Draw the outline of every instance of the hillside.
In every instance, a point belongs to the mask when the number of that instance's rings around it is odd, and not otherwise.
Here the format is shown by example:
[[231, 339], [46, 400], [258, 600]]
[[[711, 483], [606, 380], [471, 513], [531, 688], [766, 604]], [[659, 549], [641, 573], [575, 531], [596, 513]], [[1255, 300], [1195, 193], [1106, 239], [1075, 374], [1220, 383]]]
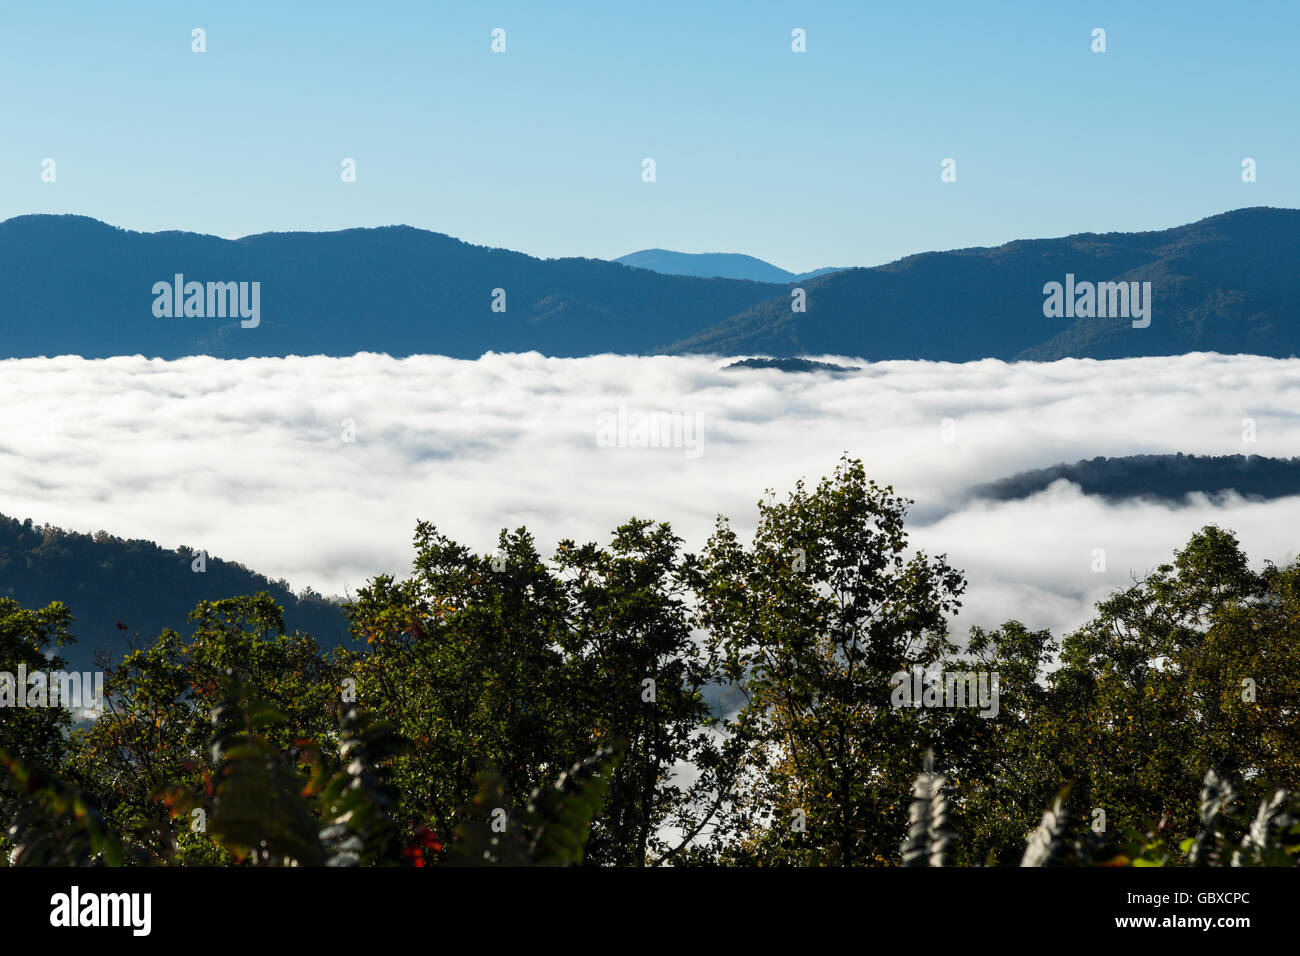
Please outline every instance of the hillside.
[[1213, 456], [1179, 455], [1142, 455], [1110, 458], [1101, 457], [1024, 472], [973, 489], [976, 496], [997, 500], [1011, 500], [1024, 498], [1041, 491], [1061, 479], [1077, 484], [1084, 493], [1112, 500], [1146, 498], [1178, 503], [1191, 493], [1219, 494], [1231, 491], [1246, 497], [1268, 500], [1300, 494], [1300, 458], [1280, 459], [1251, 455]]
[[[872, 360], [919, 359], [958, 362], [989, 358], [1048, 361], [1068, 357], [1109, 358], [1180, 354], [1193, 351], [1258, 354], [1285, 357], [1300, 353], [1300, 269], [1300, 210], [1258, 207], [1225, 213], [1192, 224], [1156, 232], [1089, 234], [911, 256], [885, 266], [836, 272], [805, 283], [807, 312], [794, 313], [788, 292], [664, 349], [673, 353], [765, 354], [779, 357], [812, 354], [856, 355]], [[1150, 282], [1153, 304], [1149, 328], [1135, 328], [1124, 318], [1046, 318], [1043, 311], [1045, 283], [1064, 282], [1067, 272], [1082, 281]]]
[[197, 573], [190, 568], [196, 554], [188, 549], [166, 550], [150, 541], [121, 539], [99, 531], [93, 536], [0, 516], [0, 597], [12, 598], [25, 607], [36, 608], [58, 599], [70, 607], [74, 620], [71, 630], [78, 642], [59, 651], [72, 669], [90, 669], [96, 650], [123, 650], [128, 639], [138, 635], [149, 643], [166, 626], [188, 635], [187, 616], [198, 602], [268, 591], [283, 610], [286, 629], [307, 631], [323, 646], [331, 646], [347, 635], [347, 624], [338, 605], [310, 592], [295, 596], [285, 581], [274, 582], [238, 564], [208, 556], [204, 573]]
[[[78, 216], [21, 216], [0, 224], [0, 358], [74, 353], [92, 358], [135, 353], [167, 359], [192, 354], [238, 357], [302, 354], [350, 355], [360, 351], [382, 351], [398, 356], [426, 352], [473, 359], [488, 351], [538, 351], [555, 356], [646, 352], [691, 334], [773, 296], [779, 289], [760, 283], [663, 275], [595, 259], [540, 260], [517, 252], [471, 245], [447, 236], [404, 226], [322, 233], [270, 233], [233, 240], [182, 232], [137, 233]], [[256, 328], [242, 328], [237, 318], [155, 317], [153, 286], [180, 273], [186, 282], [260, 282], [260, 321]], [[505, 311], [492, 311], [493, 289], [505, 289]]]
[[[958, 362], [987, 358], [1048, 361], [1066, 357], [1112, 358], [1208, 351], [1286, 356], [1299, 353], [1300, 211], [1260, 207], [1224, 213], [1192, 224], [1156, 232], [1089, 234], [911, 256], [885, 266], [835, 271], [798, 281], [806, 293], [806, 312], [792, 312], [789, 284], [677, 275], [593, 259], [543, 260], [405, 226], [323, 233], [273, 233], [232, 240], [181, 232], [135, 233], [78, 216], [22, 216], [0, 224], [0, 358], [74, 353], [90, 358], [132, 353], [168, 358], [194, 354], [235, 357], [301, 354], [350, 355], [360, 350], [475, 358], [487, 351], [536, 351], [560, 357], [600, 354], [702, 353], [786, 357], [839, 354], [875, 360], [922, 359]], [[1043, 285], [1063, 281], [1069, 273], [1081, 282], [1150, 283], [1153, 303], [1149, 328], [1133, 328], [1129, 318], [1045, 318]], [[237, 318], [156, 317], [154, 285], [178, 274], [187, 282], [260, 282], [259, 324], [245, 329]], [[720, 256], [732, 270], [777, 278], [783, 271], [750, 257]], [[491, 309], [496, 289], [504, 290], [505, 312]], [[647, 250], [678, 263], [683, 254]]]

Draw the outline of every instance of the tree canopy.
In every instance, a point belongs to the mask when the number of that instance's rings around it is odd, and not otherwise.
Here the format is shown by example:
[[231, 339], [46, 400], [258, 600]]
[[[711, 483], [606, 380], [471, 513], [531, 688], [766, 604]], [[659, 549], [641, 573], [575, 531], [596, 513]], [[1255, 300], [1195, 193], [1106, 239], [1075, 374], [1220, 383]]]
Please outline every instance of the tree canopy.
[[[845, 457], [829, 477], [759, 501], [755, 534], [746, 542], [723, 516], [697, 555], [665, 524], [632, 517], [603, 544], [561, 540], [547, 558], [525, 528], [501, 532], [495, 553], [478, 555], [426, 522], [417, 524], [410, 577], [376, 576], [345, 609], [353, 640], [343, 648], [285, 628], [283, 610], [267, 592], [198, 603], [185, 634], [166, 629], [137, 649], [105, 662], [103, 712], [86, 722], [57, 707], [0, 707], [0, 808], [8, 817], [0, 859], [18, 863], [121, 862], [252, 865], [516, 864], [788, 866], [1294, 863], [1300, 836], [1294, 795], [1300, 783], [1300, 563], [1253, 570], [1232, 532], [1201, 528], [1160, 567], [1099, 603], [1093, 619], [1061, 637], [1016, 620], [950, 634], [967, 582], [945, 557], [913, 549], [904, 529], [909, 501], [870, 480], [862, 463]], [[30, 609], [0, 597], [0, 674], [58, 670], [76, 627], [63, 604]]]

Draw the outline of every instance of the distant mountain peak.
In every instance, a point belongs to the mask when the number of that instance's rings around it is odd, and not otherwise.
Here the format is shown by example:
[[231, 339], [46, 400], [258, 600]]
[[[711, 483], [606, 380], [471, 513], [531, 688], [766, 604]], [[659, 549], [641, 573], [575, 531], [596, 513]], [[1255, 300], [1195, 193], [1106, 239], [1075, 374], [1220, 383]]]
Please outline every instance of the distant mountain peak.
[[706, 278], [723, 278], [783, 284], [794, 281], [800, 281], [837, 270], [833, 268], [821, 269], [806, 273], [796, 274], [758, 258], [744, 254], [715, 252], [707, 253], [686, 253], [655, 248], [642, 250], [612, 260], [623, 265], [670, 275], [692, 276]]

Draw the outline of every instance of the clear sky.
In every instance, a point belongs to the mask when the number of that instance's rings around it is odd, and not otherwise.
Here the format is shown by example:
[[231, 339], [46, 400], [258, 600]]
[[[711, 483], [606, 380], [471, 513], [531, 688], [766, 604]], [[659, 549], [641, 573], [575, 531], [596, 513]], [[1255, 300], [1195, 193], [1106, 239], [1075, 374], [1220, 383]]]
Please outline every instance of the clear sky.
[[[75, 212], [139, 230], [184, 229], [232, 237], [273, 230], [317, 230], [404, 223], [537, 255], [611, 258], [645, 247], [749, 253], [791, 270], [877, 264], [909, 253], [1081, 232], [1163, 228], [1248, 205], [1300, 206], [1300, 2], [1286, 0], [1248, 3], [1006, 0], [958, 3], [594, 2], [156, 2], [152, 0], [14, 3], [0, 17], [0, 218], [36, 212]], [[1256, 159], [1258, 182], [1241, 182], [1242, 158]], [[956, 159], [957, 182], [940, 182], [941, 161]], [[356, 159], [357, 182], [340, 181], [342, 159]], [[506, 30], [506, 53], [491, 52], [491, 30]], [[195, 26], [206, 30], [206, 54], [190, 50]], [[807, 53], [791, 52], [794, 28], [806, 30]], [[1091, 32], [1105, 28], [1107, 52], [1093, 54]], [[641, 181], [644, 157], [656, 159], [656, 183]], [[56, 160], [56, 182], [40, 181], [46, 157]]]

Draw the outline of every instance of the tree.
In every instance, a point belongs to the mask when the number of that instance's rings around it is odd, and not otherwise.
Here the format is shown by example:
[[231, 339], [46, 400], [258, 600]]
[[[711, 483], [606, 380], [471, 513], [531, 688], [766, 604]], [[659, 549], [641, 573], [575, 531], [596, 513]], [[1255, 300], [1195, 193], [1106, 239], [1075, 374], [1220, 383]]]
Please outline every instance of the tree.
[[[226, 679], [232, 675], [251, 694], [284, 715], [284, 720], [266, 730], [271, 745], [288, 751], [297, 738], [313, 737], [330, 744], [343, 709], [341, 689], [346, 673], [340, 663], [325, 655], [309, 635], [285, 634], [281, 610], [266, 593], [200, 603], [189, 616], [194, 628], [188, 639], [168, 629], [146, 646], [128, 653], [118, 662], [105, 661], [104, 714], [89, 727], [72, 735], [75, 748], [64, 769], [72, 781], [93, 794], [112, 825], [159, 854], [169, 853], [171, 836], [164, 832], [165, 810], [154, 798], [167, 786], [202, 787], [210, 710], [221, 700]], [[211, 845], [182, 833], [179, 852], [206, 851]]]
[[[76, 640], [69, 632], [72, 621], [69, 610], [59, 601], [37, 610], [25, 609], [12, 599], [0, 597], [0, 675], [9, 685], [11, 694], [26, 694], [29, 687], [17, 685], [20, 667], [28, 674], [46, 673], [63, 669], [67, 664], [59, 655], [45, 655]], [[66, 749], [65, 733], [71, 722], [69, 711], [58, 707], [36, 707], [0, 706], [0, 748], [22, 756], [39, 764], [54, 765], [61, 759]]]
[[694, 556], [679, 554], [680, 541], [667, 525], [634, 519], [617, 529], [608, 549], [562, 541], [555, 560], [562, 574], [569, 574], [570, 628], [564, 639], [567, 713], [579, 723], [573, 735], [580, 739], [585, 728], [593, 744], [620, 739], [627, 750], [611, 780], [605, 813], [594, 829], [588, 855], [589, 862], [628, 866], [653, 865], [678, 859], [688, 844], [711, 828], [720, 805], [719, 795], [731, 785], [736, 769], [733, 749], [725, 746], [723, 722], [703, 696], [719, 675], [704, 646], [695, 638], [691, 588], [698, 575]]
[[514, 807], [549, 776], [571, 763], [566, 758], [575, 748], [563, 737], [574, 729], [563, 703], [565, 680], [560, 646], [567, 626], [563, 586], [543, 564], [527, 531], [501, 534], [497, 556], [476, 556], [422, 521], [415, 532], [415, 575], [402, 582], [380, 575], [359, 593], [348, 613], [356, 635], [367, 642], [367, 651], [350, 659], [357, 676], [358, 703], [394, 718], [397, 729], [411, 744], [397, 762], [394, 779], [412, 826], [428, 824], [445, 840], [462, 821], [461, 812], [476, 794], [476, 779], [488, 770], [499, 776], [506, 800]]
[[702, 615], [728, 678], [745, 696], [736, 731], [749, 744], [747, 785], [734, 791], [731, 809], [739, 835], [727, 857], [738, 862], [810, 862], [844, 865], [891, 861], [902, 834], [901, 818], [912, 770], [925, 747], [917, 712], [891, 707], [890, 679], [897, 672], [935, 663], [956, 649], [947, 641], [946, 614], [956, 610], [966, 582], [941, 556], [931, 559], [921, 551], [908, 558], [903, 522], [909, 502], [866, 478], [862, 462], [846, 458], [810, 492], [800, 480], [786, 502], [759, 501], [759, 524], [751, 548], [745, 549], [722, 518], [703, 558]]
[[1173, 561], [1098, 604], [1098, 617], [1064, 639], [1060, 667], [1050, 676], [1050, 704], [1038, 726], [1038, 745], [1064, 777], [1076, 779], [1076, 793], [1084, 805], [1104, 811], [1109, 824], [1126, 832], [1159, 831], [1171, 847], [1194, 834], [1200, 822], [1196, 791], [1207, 770], [1241, 779], [1244, 796], [1258, 802], [1279, 787], [1295, 789], [1300, 782], [1296, 741], [1300, 739], [1300, 717], [1294, 703], [1300, 696], [1300, 564], [1252, 573], [1233, 533], [1208, 525], [1190, 539]]

